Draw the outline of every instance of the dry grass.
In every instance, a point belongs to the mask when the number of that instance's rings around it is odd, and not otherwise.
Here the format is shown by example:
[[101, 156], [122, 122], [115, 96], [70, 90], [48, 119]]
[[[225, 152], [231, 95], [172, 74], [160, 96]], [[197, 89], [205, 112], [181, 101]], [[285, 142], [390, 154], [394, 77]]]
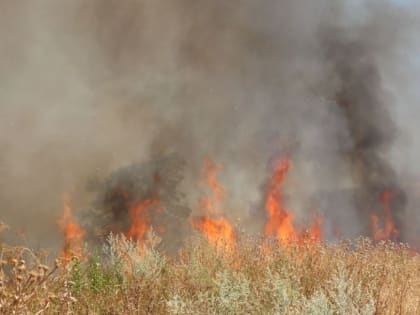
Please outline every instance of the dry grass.
[[7, 314], [323, 314], [420, 314], [420, 255], [411, 251], [405, 246], [387, 242], [376, 244], [364, 239], [338, 245], [324, 244], [310, 244], [283, 248], [253, 239], [242, 239], [233, 254], [214, 251], [205, 240], [198, 238], [190, 241], [176, 257], [167, 257], [155, 249], [160, 240], [150, 233], [147, 244], [143, 247], [121, 236], [110, 236], [102, 249], [85, 260], [75, 259], [66, 265], [58, 262], [49, 268], [41, 263], [43, 257], [23, 248], [1, 247], [0, 292], [0, 314]]

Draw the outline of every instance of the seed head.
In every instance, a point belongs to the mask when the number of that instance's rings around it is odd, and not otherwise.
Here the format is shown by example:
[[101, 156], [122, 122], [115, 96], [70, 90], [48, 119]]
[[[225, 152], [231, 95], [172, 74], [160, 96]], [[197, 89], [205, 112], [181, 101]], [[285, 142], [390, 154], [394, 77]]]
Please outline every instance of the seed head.
[[49, 267], [45, 265], [41, 264], [38, 266], [39, 269], [45, 272], [47, 272], [49, 269]]

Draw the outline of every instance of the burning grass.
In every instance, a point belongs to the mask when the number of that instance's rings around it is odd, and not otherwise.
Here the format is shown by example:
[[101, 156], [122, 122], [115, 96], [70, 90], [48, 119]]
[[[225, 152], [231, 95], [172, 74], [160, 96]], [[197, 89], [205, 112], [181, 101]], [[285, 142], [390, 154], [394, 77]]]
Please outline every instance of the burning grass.
[[[372, 240], [361, 238], [352, 242], [330, 243], [322, 241], [322, 217], [316, 215], [307, 229], [294, 223], [293, 211], [288, 208], [283, 197], [283, 189], [291, 164], [290, 160], [277, 160], [267, 185], [265, 204], [267, 219], [261, 239], [240, 234], [229, 220], [224, 207], [225, 189], [216, 176], [223, 167], [207, 159], [202, 170], [202, 192], [195, 215], [191, 216], [191, 226], [196, 234], [187, 239], [176, 254], [165, 254], [160, 237], [154, 233], [151, 214], [161, 214], [163, 205], [157, 195], [130, 203], [127, 212], [130, 222], [128, 229], [112, 232], [101, 247], [92, 248], [83, 240], [86, 232], [78, 223], [70, 205], [70, 198], [65, 195], [63, 216], [57, 222], [63, 235], [64, 245], [59, 257], [53, 264], [45, 255], [23, 248], [0, 245], [0, 314], [323, 314], [420, 314], [420, 255], [405, 245], [397, 243], [398, 231], [394, 223], [390, 202], [395, 193], [388, 190], [381, 195], [384, 225], [378, 216], [372, 216]], [[3, 224], [0, 231], [9, 227]]]
[[126, 238], [123, 234], [110, 235], [101, 249], [87, 253], [84, 260], [74, 259], [68, 262], [58, 260], [51, 266], [43, 265], [47, 258], [26, 249], [1, 245], [0, 294], [0, 314], [7, 314], [420, 314], [420, 256], [405, 246], [387, 241], [376, 243], [366, 239], [337, 244], [317, 243], [312, 242], [283, 246], [276, 241], [262, 240], [239, 236], [235, 249], [223, 255], [203, 237], [191, 238], [176, 256], [167, 256], [158, 250], [160, 239], [150, 230], [145, 241], [140, 243]]

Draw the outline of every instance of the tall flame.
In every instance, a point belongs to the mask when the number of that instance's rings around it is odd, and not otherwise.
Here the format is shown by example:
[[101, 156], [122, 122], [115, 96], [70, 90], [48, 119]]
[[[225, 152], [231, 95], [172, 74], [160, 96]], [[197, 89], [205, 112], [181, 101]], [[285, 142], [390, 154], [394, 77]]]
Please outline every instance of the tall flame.
[[149, 212], [151, 208], [158, 207], [159, 203], [159, 199], [155, 196], [154, 197], [147, 199], [137, 203], [130, 205], [129, 211], [129, 215], [131, 220], [131, 224], [127, 234], [128, 237], [136, 239], [138, 241], [142, 242], [146, 233], [149, 229], [151, 224], [150, 220], [150, 216]]
[[211, 192], [211, 196], [203, 195], [199, 200], [199, 205], [200, 209], [207, 213], [214, 215], [222, 215], [221, 204], [223, 201], [225, 194], [225, 190], [223, 186], [219, 183], [217, 179], [217, 175], [224, 167], [220, 164], [216, 164], [211, 160], [207, 158], [204, 162], [203, 168], [201, 174], [202, 178], [202, 185], [210, 188]]
[[64, 245], [62, 251], [62, 256], [65, 260], [69, 260], [73, 257], [83, 258], [83, 253], [82, 242], [84, 237], [86, 233], [80, 226], [74, 216], [72, 209], [70, 205], [70, 195], [63, 195], [63, 207], [64, 209], [62, 217], [58, 220], [58, 224], [63, 234], [64, 238]]
[[269, 182], [266, 198], [265, 206], [268, 217], [268, 220], [265, 227], [265, 237], [276, 237], [281, 245], [286, 245], [295, 242], [303, 242], [304, 240], [315, 241], [319, 241], [322, 236], [322, 231], [321, 227], [322, 223], [322, 219], [319, 215], [315, 217], [310, 228], [306, 230], [294, 226], [294, 216], [291, 210], [287, 209], [284, 202], [282, 193], [287, 173], [288, 173], [291, 167], [291, 161], [287, 159], [283, 159], [275, 162], [274, 167], [274, 172]]
[[217, 181], [217, 173], [224, 168], [223, 166], [215, 163], [209, 159], [205, 159], [202, 171], [203, 181], [211, 191], [210, 196], [206, 195], [202, 196], [199, 200], [199, 209], [206, 214], [204, 215], [193, 219], [192, 224], [194, 228], [202, 232], [208, 240], [211, 246], [218, 250], [221, 250], [225, 252], [232, 252], [235, 246], [236, 242], [235, 230], [228, 220], [223, 216], [223, 212], [221, 208], [225, 193], [223, 186]]
[[387, 239], [397, 239], [399, 235], [399, 232], [394, 223], [390, 203], [393, 197], [397, 196], [397, 192], [389, 190], [386, 190], [381, 194], [380, 199], [382, 203], [384, 219], [382, 230], [379, 226], [380, 218], [376, 215], [372, 215], [371, 218], [373, 237], [376, 241]]
[[268, 216], [268, 221], [265, 227], [265, 235], [269, 237], [275, 236], [281, 243], [295, 241], [298, 239], [297, 234], [293, 225], [293, 215], [290, 210], [285, 208], [282, 191], [287, 174], [291, 166], [291, 161], [286, 159], [275, 162], [275, 171], [274, 172], [270, 180], [265, 205]]

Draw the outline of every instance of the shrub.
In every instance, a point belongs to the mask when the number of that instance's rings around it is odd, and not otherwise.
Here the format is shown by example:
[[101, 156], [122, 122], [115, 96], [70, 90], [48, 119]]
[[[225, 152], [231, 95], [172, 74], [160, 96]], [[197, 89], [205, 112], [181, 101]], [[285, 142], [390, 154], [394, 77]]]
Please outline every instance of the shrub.
[[280, 247], [276, 244], [261, 244], [260, 240], [244, 238], [239, 240], [235, 251], [228, 255], [216, 251], [202, 238], [191, 239], [176, 256], [168, 256], [158, 250], [160, 239], [151, 231], [143, 243], [128, 239], [121, 235], [110, 235], [106, 241], [101, 252], [95, 251], [85, 259], [74, 259], [68, 262], [57, 260], [53, 266], [47, 267], [45, 263], [48, 259], [25, 248], [1, 246], [0, 257], [0, 314], [273, 314], [332, 314], [420, 314], [420, 255], [404, 245], [387, 242], [375, 243], [362, 239], [352, 243], [330, 244], [306, 244]]

